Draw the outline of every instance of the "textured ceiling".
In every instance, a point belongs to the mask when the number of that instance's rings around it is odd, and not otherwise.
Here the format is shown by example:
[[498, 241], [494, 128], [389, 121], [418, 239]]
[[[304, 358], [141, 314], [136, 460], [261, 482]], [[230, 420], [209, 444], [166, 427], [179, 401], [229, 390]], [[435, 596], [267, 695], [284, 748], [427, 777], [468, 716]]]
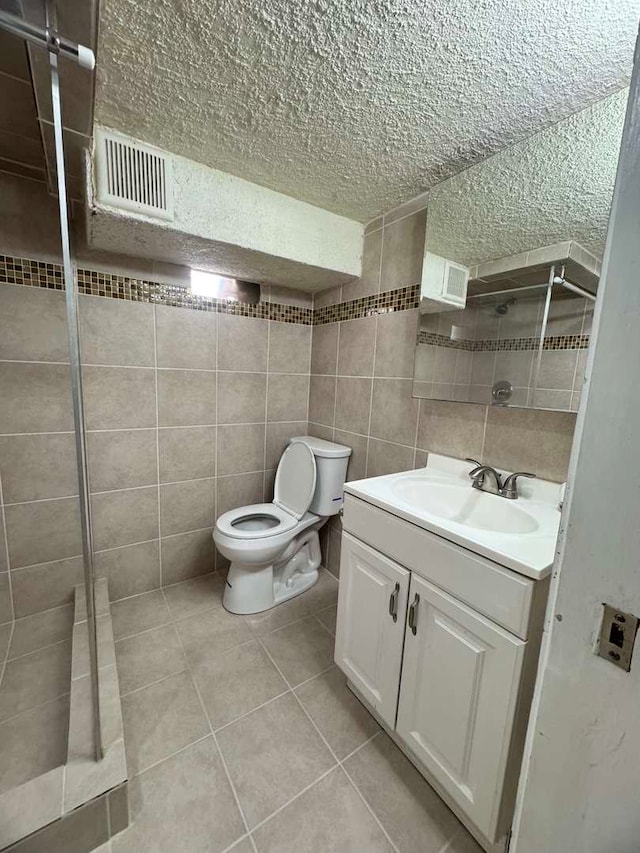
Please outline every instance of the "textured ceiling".
[[437, 186], [429, 193], [426, 244], [430, 251], [468, 265], [529, 251], [561, 241], [574, 240], [599, 258], [603, 253], [626, 107], [627, 90], [613, 95], [535, 135], [500, 152]]
[[147, 142], [363, 222], [485, 157], [619, 89], [628, 80], [640, 8], [640, 0], [271, 0], [154, 0], [101, 0], [95, 120]]

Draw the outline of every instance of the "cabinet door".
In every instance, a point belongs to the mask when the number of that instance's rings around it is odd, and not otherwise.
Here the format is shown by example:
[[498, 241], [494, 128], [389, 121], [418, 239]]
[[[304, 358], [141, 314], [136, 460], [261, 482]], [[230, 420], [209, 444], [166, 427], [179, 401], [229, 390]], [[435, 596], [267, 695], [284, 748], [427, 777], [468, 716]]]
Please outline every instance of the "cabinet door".
[[347, 534], [343, 534], [342, 544], [335, 655], [336, 662], [354, 685], [390, 727], [395, 725], [410, 572]]
[[490, 841], [494, 841], [503, 787], [505, 769], [517, 699], [525, 643], [414, 574], [411, 581], [397, 726], [397, 732], [419, 759]]

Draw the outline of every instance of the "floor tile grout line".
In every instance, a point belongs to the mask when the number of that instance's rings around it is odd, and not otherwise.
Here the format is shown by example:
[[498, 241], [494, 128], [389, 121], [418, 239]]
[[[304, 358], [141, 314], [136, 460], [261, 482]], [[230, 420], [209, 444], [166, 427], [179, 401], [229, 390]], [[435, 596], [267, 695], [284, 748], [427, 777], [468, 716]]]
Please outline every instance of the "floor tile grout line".
[[[361, 749], [368, 743], [380, 734], [380, 731], [375, 732], [373, 735], [342, 759], [339, 759], [334, 751], [330, 746], [310, 716], [303, 704], [296, 695], [295, 690], [304, 684], [317, 678], [334, 668], [333, 664], [328, 669], [314, 675], [294, 687], [290, 683], [284, 676], [280, 668], [276, 663], [266, 648], [260, 636], [255, 636], [246, 642], [232, 648], [235, 649], [250, 642], [257, 642], [272, 664], [282, 677], [284, 683], [287, 687], [287, 689], [267, 702], [254, 708], [232, 721], [219, 728], [214, 730], [209, 717], [197, 684], [193, 675], [193, 666], [186, 656], [182, 642], [178, 636], [178, 638], [186, 660], [187, 667], [187, 671], [197, 693], [202, 708], [210, 728], [210, 733], [213, 738], [221, 758], [226, 773], [239, 809], [244, 820], [244, 814], [236, 791], [232, 781], [225, 761], [220, 748], [216, 735], [221, 730], [230, 726], [234, 723], [258, 710], [268, 704], [273, 702], [289, 693], [293, 694], [295, 699], [305, 715], [309, 720], [321, 739], [325, 744], [330, 754], [334, 759], [336, 763], [324, 774], [317, 779], [304, 789], [296, 794], [291, 800], [284, 804], [250, 830], [246, 823], [247, 834], [234, 841], [227, 849], [232, 849], [234, 845], [244, 838], [248, 838], [254, 846], [254, 850], [256, 850], [254, 841], [252, 837], [252, 832], [275, 815], [281, 811], [291, 802], [299, 797], [303, 793], [322, 779], [338, 766], [340, 766], [358, 795], [363, 801], [368, 811], [369, 811], [394, 850], [398, 850], [395, 846], [380, 823], [377, 817], [368, 804], [347, 772], [341, 764], [348, 759], [354, 754]], [[309, 618], [309, 615], [313, 616], [322, 625], [322, 623], [317, 618], [315, 614], [324, 610], [330, 609], [335, 605], [329, 605], [302, 618]], [[165, 603], [168, 609], [168, 603], [163, 589], [161, 589]], [[197, 740], [177, 752], [180, 752], [197, 742]], [[173, 756], [167, 756], [157, 763], [161, 763]], [[137, 775], [151, 768], [154, 764], [144, 770], [139, 771]], [[129, 692], [129, 693], [136, 692], [138, 690]], [[203, 738], [199, 740], [205, 739], [208, 735]], [[303, 620], [294, 620], [298, 622]], [[326, 630], [326, 626], [322, 626]], [[166, 678], [171, 677], [166, 675]], [[282, 626], [283, 628], [289, 626]], [[173, 673], [175, 676], [177, 673]], [[165, 680], [164, 678], [159, 680]]]
[[[248, 836], [255, 852], [257, 853], [255, 842], [251, 834], [256, 827], [254, 827], [250, 830], [243, 810], [241, 806], [240, 800], [233, 782], [217, 738], [217, 732], [229, 726], [263, 707], [290, 693], [294, 695], [294, 699], [303, 709], [306, 716], [311, 719], [299, 700], [289, 682], [284, 676], [279, 668], [263, 644], [260, 638], [256, 636], [255, 639], [246, 642], [251, 642], [256, 641], [278, 672], [283, 680], [283, 683], [287, 686], [287, 690], [284, 691], [278, 696], [242, 715], [219, 729], [214, 730], [195, 678], [194, 678], [191, 665], [187, 657], [190, 677], [196, 691], [204, 714], [208, 723], [222, 762], [226, 774], [244, 823], [246, 827]], [[337, 757], [322, 735], [320, 735], [325, 743], [329, 749], [330, 753], [338, 765], [339, 763]], [[186, 653], [183, 646], [180, 637], [178, 638], [186, 658]], [[320, 673], [307, 680], [308, 681], [324, 673]], [[334, 769], [336, 765], [333, 766], [327, 773]], [[318, 732], [320, 734], [318, 730], [312, 720], [312, 723]], [[317, 778], [312, 785], [319, 781]], [[303, 792], [298, 792], [297, 797]], [[240, 839], [236, 839], [235, 844]], [[284, 808], [288, 803], [281, 807]], [[238, 646], [233, 647], [238, 649]], [[247, 645], [244, 643], [241, 645]], [[333, 668], [333, 666], [328, 669]]]
[[137, 771], [129, 777], [129, 781], [142, 775], [164, 763], [174, 758], [197, 744], [202, 742], [212, 737], [212, 732], [207, 732], [206, 734], [181, 747], [174, 752], [152, 763]]
[[236, 723], [250, 716], [254, 713], [264, 708], [282, 698], [293, 691], [287, 685], [286, 689], [275, 696], [255, 707], [247, 711], [230, 721], [214, 729], [213, 730], [216, 735], [232, 726]]
[[122, 700], [134, 694], [136, 694], [144, 690], [155, 686], [169, 679], [188, 671], [188, 666], [185, 660], [185, 665], [183, 668], [175, 670], [161, 677], [132, 689], [125, 692], [120, 692], [120, 699]]
[[0, 720], [0, 727], [6, 723], [11, 722], [28, 713], [31, 713], [47, 705], [71, 695], [70, 694], [70, 690], [64, 693], [59, 694], [35, 705], [24, 709], [13, 715], [4, 719]]
[[290, 689], [294, 692], [298, 690], [298, 689], [319, 678], [336, 668], [336, 665], [333, 661], [330, 666], [324, 669], [310, 677], [305, 679], [294, 686], [291, 686]]
[[[249, 622], [249, 627], [253, 630], [257, 637], [266, 637], [279, 632], [303, 621], [316, 618], [316, 613], [320, 611], [310, 611], [304, 615], [289, 622], [283, 625], [266, 632], [263, 634], [258, 634]], [[326, 626], [322, 626], [326, 631]]]
[[11, 659], [7, 658], [7, 663], [16, 660], [21, 660], [32, 655], [38, 654], [43, 651], [67, 643], [72, 644], [72, 634], [66, 638], [57, 641], [46, 646], [40, 647], [24, 653]]
[[350, 759], [369, 744], [375, 739], [380, 736], [383, 731], [380, 727], [375, 732], [364, 741], [342, 758], [339, 763], [342, 765]]
[[283, 811], [294, 802], [337, 769], [339, 769], [339, 765], [337, 762], [321, 774], [297, 793], [290, 799], [276, 809], [266, 817], [255, 825], [251, 830], [252, 833], [259, 829]]
[[[335, 635], [318, 617], [318, 613], [324, 611], [318, 611], [312, 615], [317, 622], [318, 622], [331, 638], [335, 640]], [[325, 608], [328, 609], [330, 608]]]
[[[38, 611], [34, 613], [19, 617], [2, 624], [10, 624], [11, 621], [20, 622], [24, 620], [36, 618], [57, 610], [61, 610], [67, 608], [72, 609], [74, 605], [73, 605], [72, 601], [64, 604], [56, 605], [45, 610]], [[87, 621], [85, 619], [80, 621]], [[76, 624], [74, 621], [72, 624]]]
[[[171, 623], [175, 624], [214, 610], [224, 609], [221, 602], [179, 617], [174, 615], [166, 596], [165, 591], [200, 578], [210, 577], [218, 572], [212, 573], [140, 593], [111, 602], [112, 606], [156, 592], [162, 592], [165, 603], [169, 611], [169, 620], [150, 627], [136, 633], [115, 638], [114, 642], [118, 643], [163, 627]], [[252, 633], [252, 639], [275, 633], [307, 619], [316, 619], [329, 634], [334, 637], [327, 627], [317, 618], [317, 614], [333, 608], [336, 604], [332, 604], [317, 610], [310, 611], [300, 617], [260, 635], [247, 619], [244, 620]], [[244, 645], [251, 640], [247, 640], [238, 645]]]
[[169, 620], [142, 630], [134, 634], [121, 636], [114, 639], [114, 645], [150, 633], [155, 630], [161, 629], [173, 624], [173, 620], [169, 618]]
[[253, 842], [251, 837], [251, 833], [246, 833], [248, 834], [243, 835], [234, 841], [228, 846], [223, 849], [220, 853], [232, 853], [233, 849], [238, 845], [245, 840], [248, 840], [253, 848]]
[[[153, 681], [120, 694], [121, 699], [159, 683], [188, 670], [192, 672], [201, 665], [205, 665], [211, 660], [218, 660], [228, 654], [253, 643], [261, 645], [258, 637], [254, 635], [249, 639], [244, 641], [208, 658], [201, 664], [192, 664], [187, 656], [185, 660], [185, 667], [167, 674]], [[337, 666], [333, 663], [328, 667], [292, 687], [287, 685], [287, 689], [259, 705], [252, 708], [230, 721], [214, 729], [216, 733], [225, 729], [237, 721], [268, 705], [290, 692], [294, 691], [334, 669]], [[137, 634], [121, 638], [115, 641], [117, 643], [124, 642], [151, 632], [160, 628], [165, 628], [169, 626], [175, 627], [175, 622], [170, 622], [141, 631]], [[196, 616], [209, 611], [199, 611], [191, 615]], [[185, 619], [192, 618], [188, 615]], [[289, 623], [286, 627], [295, 623]]]
[[56, 641], [36, 648], [12, 657], [7, 656], [6, 663], [21, 660], [29, 655], [38, 653], [72, 641], [72, 635], [69, 636]]
[[[294, 687], [287, 686], [282, 692], [257, 706], [252, 708], [214, 730], [217, 733], [228, 728], [240, 720], [247, 717], [278, 700], [289, 693], [293, 693], [299, 688], [329, 672], [336, 667], [334, 663], [333, 665], [324, 670], [305, 680]], [[235, 646], [230, 651], [240, 648], [240, 646]], [[258, 642], [254, 639], [248, 642]], [[241, 645], [248, 645], [246, 643]]]
[[[170, 589], [186, 584], [194, 583], [207, 578], [212, 578], [218, 575], [218, 571], [219, 570], [215, 569], [210, 572], [201, 575], [197, 575], [182, 581], [177, 581], [170, 584], [165, 584], [161, 587], [166, 590]], [[125, 600], [124, 598], [119, 600]]]
[[294, 697], [299, 706], [327, 748], [339, 767], [342, 769], [353, 788], [364, 804], [387, 839], [395, 853], [400, 853], [379, 819], [371, 807], [353, 781], [350, 775], [309, 713], [282, 671], [268, 651], [265, 646], [261, 643], [265, 651], [284, 680], [290, 687]]
[[372, 807], [354, 781], [347, 769], [341, 762], [341, 768], [348, 780], [354, 790], [371, 815], [391, 846], [395, 853], [400, 853], [398, 848], [376, 814]]
[[[254, 853], [258, 853], [255, 843], [250, 833], [250, 829], [235, 786], [214, 730], [205, 704], [200, 691], [190, 667], [188, 671], [190, 679], [193, 685], [203, 713], [206, 720], [229, 785], [241, 817], [246, 833], [249, 837]], [[188, 660], [184, 646], [177, 630], [178, 640], [184, 655], [188, 662]], [[166, 597], [163, 591], [163, 595], [167, 607]]]

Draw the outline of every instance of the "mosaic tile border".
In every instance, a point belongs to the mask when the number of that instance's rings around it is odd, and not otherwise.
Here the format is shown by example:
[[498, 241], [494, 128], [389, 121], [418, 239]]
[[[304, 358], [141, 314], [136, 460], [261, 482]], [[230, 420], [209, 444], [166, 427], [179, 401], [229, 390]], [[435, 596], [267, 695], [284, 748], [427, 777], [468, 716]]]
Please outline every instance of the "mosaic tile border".
[[[415, 284], [315, 309], [263, 301], [254, 304], [195, 296], [186, 287], [160, 283], [149, 280], [79, 268], [77, 272], [78, 288], [82, 294], [164, 305], [290, 323], [309, 325], [322, 325], [417, 308], [420, 300], [420, 284]], [[63, 270], [61, 264], [0, 255], [0, 282], [64, 291]]]
[[314, 325], [322, 325], [394, 312], [414, 309], [419, 306], [420, 296], [420, 285], [417, 284], [391, 290], [345, 302], [324, 306], [314, 310]]
[[[314, 309], [272, 302], [244, 303], [233, 300], [211, 299], [194, 295], [184, 286], [164, 284], [148, 280], [77, 268], [78, 291], [82, 294], [169, 306], [287, 323], [317, 326], [418, 308], [420, 299], [420, 285], [416, 284]], [[0, 255], [0, 282], [64, 291], [63, 270], [60, 264]], [[418, 334], [418, 343], [473, 352], [490, 351], [522, 351], [539, 349], [539, 338], [533, 337], [453, 341], [448, 337], [421, 329]], [[588, 335], [561, 335], [544, 338], [543, 350], [588, 349], [590, 339]]]
[[[539, 337], [531, 337], [496, 339], [464, 340], [453, 340], [449, 337], [421, 329], [418, 333], [417, 343], [423, 345], [428, 345], [471, 352], [520, 351], [534, 351], [539, 349], [540, 341]], [[571, 335], [561, 335], [544, 337], [543, 350], [577, 350], [588, 349], [590, 339], [589, 335], [575, 334]]]
[[[187, 289], [180, 286], [163, 284], [153, 281], [77, 268], [78, 291], [82, 294], [191, 309], [253, 318], [266, 319], [284, 323], [313, 325], [313, 309], [272, 302], [262, 301], [254, 304], [237, 302], [233, 300], [211, 299], [194, 295]], [[0, 255], [0, 282], [64, 291], [62, 265], [40, 261]]]

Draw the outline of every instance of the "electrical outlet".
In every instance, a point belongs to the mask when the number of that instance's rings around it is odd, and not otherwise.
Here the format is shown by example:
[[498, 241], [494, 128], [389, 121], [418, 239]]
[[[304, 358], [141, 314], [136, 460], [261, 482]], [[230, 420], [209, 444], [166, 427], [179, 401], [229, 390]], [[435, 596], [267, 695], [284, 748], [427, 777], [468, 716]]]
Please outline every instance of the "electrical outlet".
[[599, 637], [598, 648], [596, 654], [626, 671], [630, 671], [634, 643], [640, 620], [635, 615], [621, 611], [607, 604], [603, 604], [603, 614]]

